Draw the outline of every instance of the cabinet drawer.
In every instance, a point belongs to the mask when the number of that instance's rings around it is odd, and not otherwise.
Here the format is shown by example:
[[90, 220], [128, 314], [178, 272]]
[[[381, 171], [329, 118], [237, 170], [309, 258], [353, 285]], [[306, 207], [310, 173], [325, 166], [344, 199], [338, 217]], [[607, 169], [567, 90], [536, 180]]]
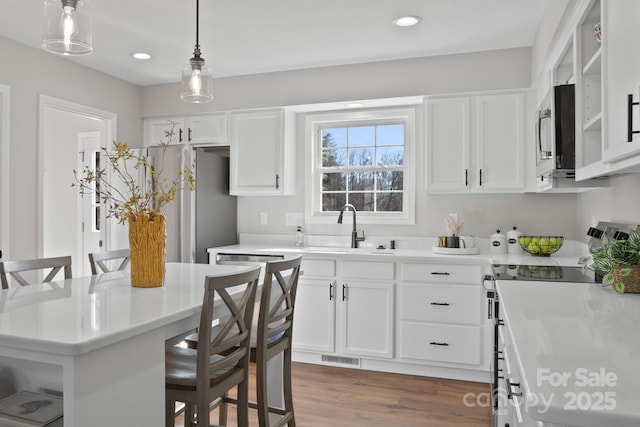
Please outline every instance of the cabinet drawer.
[[430, 264], [426, 263], [403, 263], [402, 267], [403, 281], [412, 281], [434, 283], [451, 283], [455, 282], [462, 283], [479, 283], [481, 279], [481, 266], [475, 265]]
[[402, 344], [401, 353], [403, 358], [437, 361], [475, 365], [481, 364], [481, 328], [468, 326], [439, 325], [410, 322], [402, 322]]
[[303, 256], [301, 264], [301, 269], [304, 276], [321, 277], [334, 277], [336, 274], [336, 261], [332, 259], [308, 259]]
[[404, 283], [402, 287], [402, 311], [403, 319], [433, 322], [457, 323], [466, 324], [479, 324], [481, 315], [481, 291], [480, 286], [415, 284]]
[[342, 276], [346, 279], [363, 279], [386, 280], [395, 280], [395, 262], [381, 262], [359, 261], [343, 261], [343, 272]]

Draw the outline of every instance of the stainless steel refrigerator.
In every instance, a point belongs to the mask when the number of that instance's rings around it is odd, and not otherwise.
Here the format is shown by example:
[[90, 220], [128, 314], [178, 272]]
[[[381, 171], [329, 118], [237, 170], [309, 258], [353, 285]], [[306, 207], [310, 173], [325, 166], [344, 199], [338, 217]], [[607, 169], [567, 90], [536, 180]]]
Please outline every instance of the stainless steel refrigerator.
[[208, 257], [207, 248], [234, 244], [238, 242], [237, 230], [237, 197], [229, 195], [229, 149], [199, 148], [194, 150], [196, 174], [195, 209], [195, 214], [192, 218], [194, 222], [194, 237], [195, 243], [194, 247], [195, 263], [208, 263]]

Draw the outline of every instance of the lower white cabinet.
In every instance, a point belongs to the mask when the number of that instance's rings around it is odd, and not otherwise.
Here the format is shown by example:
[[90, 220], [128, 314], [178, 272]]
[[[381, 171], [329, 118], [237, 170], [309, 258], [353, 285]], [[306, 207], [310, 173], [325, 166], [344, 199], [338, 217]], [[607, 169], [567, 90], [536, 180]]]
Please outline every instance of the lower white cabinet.
[[335, 280], [332, 276], [325, 279], [312, 279], [300, 276], [295, 305], [293, 336], [293, 348], [300, 350], [332, 354], [335, 350], [335, 300], [332, 295], [335, 289]]
[[296, 302], [293, 336], [293, 350], [316, 352], [324, 355], [359, 356], [382, 358], [394, 358], [395, 282], [395, 262], [384, 263], [355, 261], [344, 261], [336, 259], [318, 259], [303, 257], [302, 266], [303, 274], [299, 280]]
[[479, 265], [430, 263], [419, 261], [412, 262], [392, 259], [377, 260], [352, 258], [331, 258], [319, 255], [309, 256], [303, 255], [301, 276], [299, 280], [296, 302], [293, 337], [294, 359], [312, 363], [329, 363], [368, 369], [465, 379], [482, 380], [486, 375], [489, 360], [487, 348], [491, 346], [489, 324], [485, 307], [487, 303], [480, 281], [484, 266]]
[[340, 320], [342, 335], [342, 343], [341, 348], [344, 353], [349, 355], [385, 358], [391, 358], [395, 355], [393, 350], [394, 340], [394, 284], [369, 282], [350, 281], [342, 285], [342, 294], [339, 303], [341, 307]]
[[459, 265], [404, 262], [401, 266], [402, 273], [400, 318], [399, 357], [403, 359], [426, 363], [450, 363], [467, 365], [483, 368], [487, 363], [483, 346], [489, 344], [482, 341], [487, 326], [483, 314], [483, 296], [480, 281], [482, 268], [478, 265]]

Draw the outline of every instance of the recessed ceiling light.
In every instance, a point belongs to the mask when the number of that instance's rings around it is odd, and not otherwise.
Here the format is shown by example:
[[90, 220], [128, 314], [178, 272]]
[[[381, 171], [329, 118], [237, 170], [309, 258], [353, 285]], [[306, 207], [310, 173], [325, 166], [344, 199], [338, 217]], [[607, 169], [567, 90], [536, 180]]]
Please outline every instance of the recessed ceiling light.
[[132, 53], [131, 56], [136, 59], [142, 60], [146, 60], [151, 59], [151, 55], [147, 53], [141, 52], [134, 52], [136, 53]]
[[346, 104], [346, 107], [349, 108], [359, 108], [364, 106], [364, 104], [359, 102], [353, 102]]
[[393, 20], [393, 24], [397, 26], [403, 27], [407, 27], [416, 25], [417, 24], [421, 21], [421, 17], [417, 16], [403, 16], [397, 18]]

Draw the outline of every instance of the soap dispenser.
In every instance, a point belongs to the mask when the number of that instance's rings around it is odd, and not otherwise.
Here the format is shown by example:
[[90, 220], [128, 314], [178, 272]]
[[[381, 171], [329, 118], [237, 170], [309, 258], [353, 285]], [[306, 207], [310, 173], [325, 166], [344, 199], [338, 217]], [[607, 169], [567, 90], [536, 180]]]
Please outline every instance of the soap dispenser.
[[295, 246], [300, 247], [304, 246], [304, 237], [301, 226], [297, 226], [296, 232], [295, 234], [295, 238], [294, 243], [295, 241]]

